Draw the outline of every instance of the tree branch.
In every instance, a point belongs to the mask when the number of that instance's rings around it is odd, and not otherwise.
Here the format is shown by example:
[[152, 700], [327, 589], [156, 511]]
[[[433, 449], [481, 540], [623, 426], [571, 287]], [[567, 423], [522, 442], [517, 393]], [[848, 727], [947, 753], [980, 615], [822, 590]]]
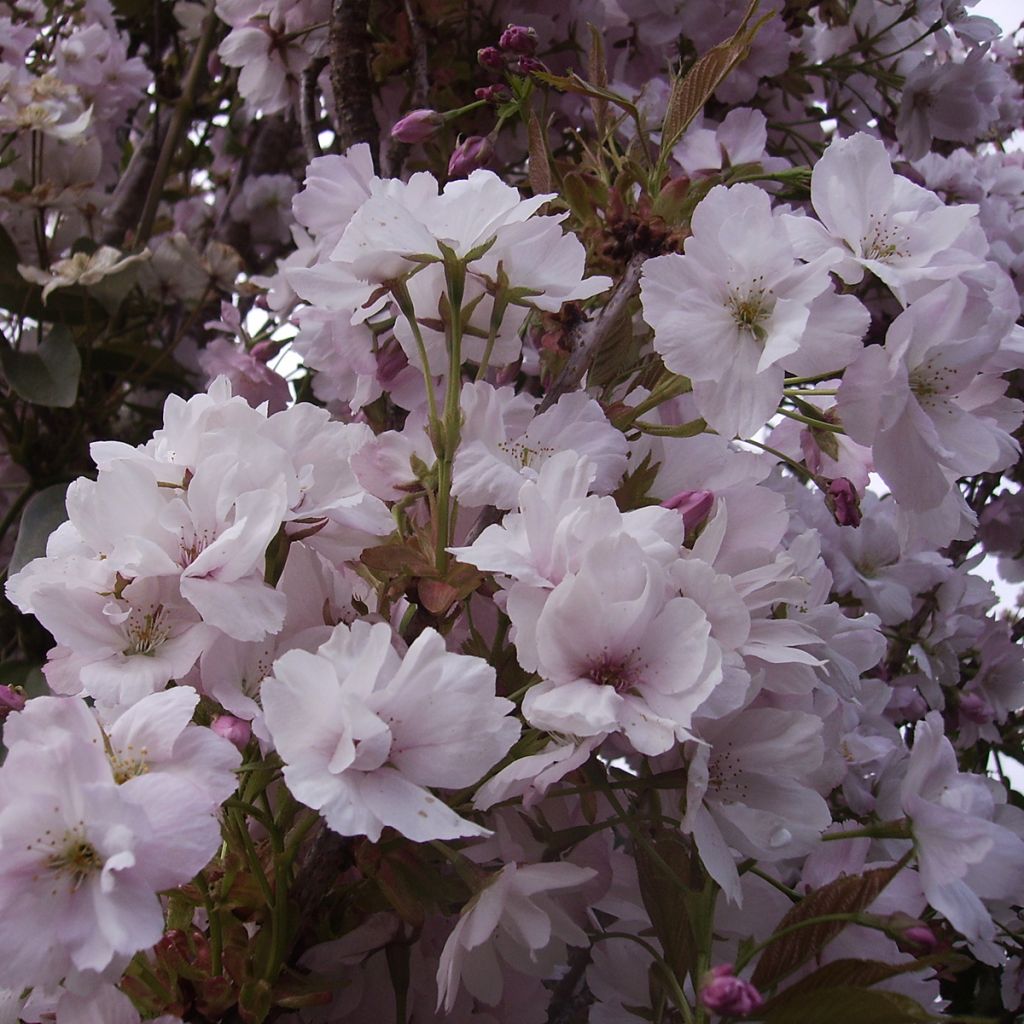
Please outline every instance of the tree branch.
[[300, 98], [300, 120], [301, 134], [306, 157], [309, 162], [322, 154], [317, 131], [317, 101], [316, 84], [319, 76], [328, 62], [326, 58], [317, 58], [302, 72]]
[[357, 142], [366, 142], [369, 146], [374, 168], [379, 174], [380, 164], [379, 146], [380, 130], [373, 112], [373, 92], [369, 61], [371, 40], [368, 25], [369, 0], [333, 0], [329, 37], [330, 77], [334, 96], [336, 129], [340, 151], [344, 152]]
[[570, 337], [573, 343], [569, 359], [561, 374], [545, 395], [537, 410], [538, 415], [554, 405], [561, 396], [577, 386], [604, 339], [632, 298], [640, 279], [642, 267], [647, 258], [645, 254], [637, 254], [631, 258], [620, 281], [614, 286], [607, 303], [593, 320], [587, 321], [572, 331]]

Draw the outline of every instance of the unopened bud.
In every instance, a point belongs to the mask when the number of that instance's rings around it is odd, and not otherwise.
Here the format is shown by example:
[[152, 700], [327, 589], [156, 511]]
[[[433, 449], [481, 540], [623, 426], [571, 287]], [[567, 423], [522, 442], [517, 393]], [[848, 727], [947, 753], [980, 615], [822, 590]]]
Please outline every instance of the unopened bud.
[[250, 350], [250, 355], [255, 359], [263, 363], [267, 362], [278, 354], [282, 346], [283, 342], [272, 340], [267, 340], [256, 343]]
[[961, 695], [958, 706], [959, 713], [969, 721], [979, 725], [984, 725], [994, 721], [995, 713], [990, 703], [980, 693], [972, 692]]
[[841, 477], [833, 480], [829, 483], [826, 495], [826, 503], [838, 525], [844, 526], [859, 527], [861, 520], [861, 514], [859, 504], [859, 496], [852, 482], [848, 478]]
[[499, 47], [504, 50], [510, 51], [520, 55], [532, 55], [536, 50], [538, 40], [536, 31], [532, 27], [510, 24], [502, 33], [499, 40]]
[[519, 58], [514, 64], [512, 68], [517, 73], [525, 76], [539, 72], [547, 72], [548, 68], [543, 62], [532, 56], [525, 56]]
[[23, 692], [18, 687], [14, 687], [4, 684], [0, 686], [0, 719], [4, 718], [8, 714], [13, 711], [19, 711], [23, 709], [26, 703], [26, 698]]
[[214, 733], [228, 740], [240, 750], [244, 750], [250, 741], [252, 733], [251, 724], [246, 721], [230, 715], [219, 715], [214, 718], [210, 727]]
[[712, 968], [704, 978], [700, 991], [700, 1001], [708, 1009], [718, 1014], [730, 1016], [745, 1016], [762, 1006], [764, 1001], [757, 989], [750, 983], [733, 975], [733, 967], [729, 965], [719, 965]]
[[497, 83], [485, 87], [477, 88], [474, 93], [476, 98], [490, 104], [496, 104], [506, 101], [510, 96], [510, 90], [504, 83]]
[[459, 144], [453, 152], [448, 165], [448, 178], [459, 178], [467, 176], [473, 171], [484, 166], [493, 154], [493, 145], [488, 137], [476, 136], [469, 136]]
[[410, 144], [417, 144], [428, 140], [438, 133], [444, 122], [444, 117], [435, 110], [424, 108], [411, 111], [394, 124], [391, 130], [391, 136], [397, 141]]
[[923, 923], [910, 927], [905, 930], [902, 937], [907, 944], [921, 951], [930, 953], [938, 949], [941, 945], [939, 940], [931, 929]]
[[702, 525], [710, 513], [714, 503], [714, 493], [706, 490], [681, 491], [662, 503], [663, 507], [677, 510], [683, 517], [685, 529], [688, 533]]
[[506, 63], [505, 57], [497, 47], [489, 46], [478, 50], [477, 57], [479, 63], [484, 67], [498, 71], [503, 71]]

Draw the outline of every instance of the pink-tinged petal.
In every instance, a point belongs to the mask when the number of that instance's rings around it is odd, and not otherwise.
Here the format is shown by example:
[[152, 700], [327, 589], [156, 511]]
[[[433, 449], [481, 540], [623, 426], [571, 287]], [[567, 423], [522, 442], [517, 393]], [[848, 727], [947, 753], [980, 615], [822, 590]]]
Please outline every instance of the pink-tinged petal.
[[225, 582], [213, 579], [182, 576], [181, 595], [193, 605], [207, 624], [215, 627], [235, 639], [245, 641], [258, 641], [281, 630], [287, 608], [286, 596], [265, 584], [261, 577], [240, 578]]
[[384, 825], [388, 825], [415, 842], [425, 842], [435, 839], [452, 839], [462, 837], [491, 835], [490, 831], [459, 816], [437, 797], [406, 779], [397, 771], [387, 768], [359, 776], [355, 784], [360, 796]]
[[884, 146], [879, 140], [864, 133], [857, 133], [851, 137], [834, 141], [815, 166], [811, 186], [811, 199], [817, 216], [831, 233], [856, 247], [867, 230], [872, 215], [888, 209], [892, 201], [895, 176]]
[[527, 720], [536, 727], [583, 737], [618, 731], [622, 699], [612, 687], [599, 685], [587, 680], [579, 679], [559, 684], [542, 683], [528, 690], [523, 702], [523, 713]]

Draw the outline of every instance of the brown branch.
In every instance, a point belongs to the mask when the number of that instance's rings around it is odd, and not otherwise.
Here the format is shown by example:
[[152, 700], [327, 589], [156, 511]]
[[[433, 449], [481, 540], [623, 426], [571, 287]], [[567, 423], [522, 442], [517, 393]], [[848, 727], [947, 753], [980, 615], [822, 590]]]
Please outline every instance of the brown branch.
[[184, 135], [189, 121], [202, 78], [207, 68], [207, 60], [215, 42], [221, 24], [212, 8], [204, 19], [199, 40], [196, 45], [170, 124], [164, 138], [139, 220], [135, 241], [135, 249], [142, 249], [152, 233], [158, 206], [173, 158]]
[[413, 73], [412, 80], [413, 84], [410, 109], [427, 108], [430, 88], [427, 40], [415, 10], [413, 0], [405, 0], [404, 7], [408, 22], [413, 51], [412, 66]]
[[102, 244], [121, 247], [128, 232], [138, 223], [148, 191], [154, 175], [164, 133], [159, 130], [159, 119], [154, 119], [139, 142], [103, 213], [102, 228], [98, 239]]
[[379, 146], [380, 130], [373, 111], [373, 86], [369, 64], [371, 44], [368, 22], [369, 0], [333, 0], [329, 37], [330, 78], [334, 97], [336, 129], [339, 150], [343, 153], [355, 143], [366, 142], [369, 146], [374, 168], [379, 174], [380, 164]]
[[301, 134], [306, 157], [309, 162], [323, 154], [319, 142], [317, 128], [318, 117], [316, 84], [319, 76], [328, 63], [327, 58], [316, 58], [302, 73], [300, 95], [300, 120]]
[[[404, 7], [409, 27], [413, 53], [412, 58], [412, 85], [408, 108], [412, 110], [428, 107], [430, 90], [428, 51], [426, 36], [416, 13], [413, 0], [404, 0]], [[388, 147], [384, 163], [386, 177], [398, 177], [411, 146], [393, 139]]]
[[572, 351], [563, 371], [545, 395], [538, 408], [537, 413], [542, 413], [555, 404], [561, 396], [577, 386], [603, 341], [631, 300], [639, 281], [643, 264], [647, 258], [643, 253], [632, 256], [625, 269], [623, 276], [613, 288], [606, 304], [594, 318], [585, 322], [571, 332]]

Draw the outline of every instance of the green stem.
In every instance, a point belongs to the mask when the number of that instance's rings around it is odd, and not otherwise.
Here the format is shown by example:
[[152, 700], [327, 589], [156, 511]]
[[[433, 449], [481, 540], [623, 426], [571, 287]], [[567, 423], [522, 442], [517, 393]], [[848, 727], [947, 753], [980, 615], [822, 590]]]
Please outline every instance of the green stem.
[[442, 426], [442, 451], [437, 454], [438, 493], [435, 559], [436, 570], [443, 575], [447, 572], [449, 555], [446, 549], [451, 541], [451, 528], [455, 512], [455, 504], [451, 495], [451, 477], [454, 458], [460, 441], [461, 419], [460, 397], [462, 356], [461, 347], [463, 332], [463, 301], [465, 285], [465, 265], [456, 259], [445, 255], [445, 273], [448, 303], [448, 315], [446, 329], [449, 358]]
[[[414, 306], [405, 281], [401, 280], [393, 283], [391, 287], [391, 293], [410, 327], [419, 356], [427, 395], [429, 417], [432, 435], [435, 431], [438, 419], [433, 379], [425, 346], [419, 324], [416, 318]], [[431, 437], [435, 444], [435, 452], [437, 442], [436, 438]]]
[[780, 408], [778, 411], [783, 415], [796, 421], [803, 423], [816, 429], [826, 430], [835, 433], [844, 434], [845, 432], [842, 427], [823, 420], [815, 419], [810, 417], [786, 408]]
[[593, 938], [594, 942], [610, 939], [625, 939], [634, 942], [642, 947], [649, 954], [668, 988], [672, 1001], [688, 1024], [693, 1024], [694, 1019], [692, 1010], [678, 981], [670, 966], [650, 943], [640, 937], [628, 932], [611, 932], [605, 931]]
[[203, 872], [199, 872], [196, 877], [197, 886], [202, 894], [209, 925], [211, 959], [210, 964], [211, 975], [215, 977], [222, 973], [223, 930], [220, 916], [215, 907], [214, 900]]

